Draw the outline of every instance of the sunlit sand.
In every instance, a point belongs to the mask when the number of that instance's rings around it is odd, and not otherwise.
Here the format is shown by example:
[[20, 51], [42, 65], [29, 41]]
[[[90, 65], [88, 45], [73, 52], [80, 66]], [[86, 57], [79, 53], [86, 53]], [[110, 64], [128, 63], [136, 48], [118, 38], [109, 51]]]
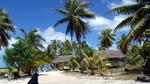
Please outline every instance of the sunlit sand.
[[[146, 83], [136, 82], [133, 80], [125, 80], [127, 81], [123, 80], [106, 80], [102, 77], [89, 76], [87, 75], [76, 74], [60, 71], [52, 71], [50, 72], [44, 72], [40, 73], [39, 80], [39, 84], [150, 84], [150, 83]], [[26, 79], [10, 80], [2, 79], [0, 80], [0, 84], [27, 84], [27, 83], [30, 79], [31, 78], [26, 78]]]

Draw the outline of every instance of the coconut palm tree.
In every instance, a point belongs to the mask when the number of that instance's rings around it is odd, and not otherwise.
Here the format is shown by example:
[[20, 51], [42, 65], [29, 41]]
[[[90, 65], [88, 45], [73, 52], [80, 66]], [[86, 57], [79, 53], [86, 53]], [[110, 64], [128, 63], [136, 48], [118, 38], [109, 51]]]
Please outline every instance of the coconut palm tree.
[[[21, 29], [21, 33], [22, 32], [24, 36], [22, 37], [20, 36], [18, 37], [19, 43], [16, 43], [14, 47], [16, 50], [15, 49], [16, 53], [21, 53], [18, 55], [20, 55], [23, 60], [24, 58], [24, 61], [22, 61], [22, 66], [24, 66], [24, 71], [25, 69], [24, 73], [25, 72], [29, 75], [31, 75], [31, 70], [36, 69], [40, 61], [41, 62], [42, 62], [44, 58], [40, 57], [44, 55], [39, 54], [39, 52], [43, 53], [41, 50], [45, 47], [42, 45], [42, 41], [46, 41], [38, 34], [36, 29], [34, 29], [29, 32], [27, 32], [23, 29]], [[20, 47], [22, 49], [17, 49]], [[18, 50], [23, 50], [21, 51], [16, 51]]]
[[64, 8], [64, 9], [57, 8], [53, 9], [55, 10], [64, 16], [65, 17], [60, 20], [54, 25], [55, 27], [60, 24], [67, 23], [68, 23], [68, 25], [66, 31], [66, 36], [69, 32], [71, 36], [72, 39], [74, 34], [76, 35], [77, 42], [78, 41], [80, 44], [80, 39], [86, 35], [84, 34], [87, 34], [89, 30], [87, 24], [81, 19], [83, 18], [90, 19], [95, 17], [93, 12], [90, 11], [86, 8], [88, 7], [90, 3], [85, 1], [79, 0], [66, 0], [63, 2]]
[[52, 40], [50, 46], [51, 44], [51, 47], [57, 55], [61, 53], [59, 52], [62, 44], [63, 43], [59, 40]]
[[20, 68], [23, 72], [27, 72], [31, 71], [32, 67], [33, 68], [35, 61], [35, 56], [34, 58], [32, 53], [34, 53], [30, 50], [33, 50], [28, 46], [27, 45], [25, 41], [21, 39], [17, 39], [19, 40], [14, 44], [13, 45], [12, 44], [13, 48], [6, 49], [6, 55], [4, 55], [4, 60], [6, 63], [7, 64], [12, 67], [14, 67], [19, 71], [17, 71], [19, 75], [19, 73]]
[[127, 5], [114, 8], [110, 9], [113, 11], [119, 14], [124, 14], [129, 16], [126, 18], [116, 26], [115, 30], [118, 30], [126, 26], [130, 26], [131, 28], [129, 34], [128, 32], [127, 40], [126, 38], [125, 44], [129, 43], [133, 40], [137, 40], [141, 39], [141, 35], [144, 35], [142, 34], [146, 31], [145, 30], [150, 28], [150, 12], [149, 14], [150, 8], [150, 1], [148, 0], [137, 0], [137, 3], [135, 4]]
[[19, 37], [17, 38], [21, 38], [24, 39], [25, 43], [26, 41], [28, 45], [35, 49], [39, 50], [43, 48], [44, 48], [44, 47], [41, 42], [46, 40], [42, 37], [40, 36], [42, 35], [38, 34], [36, 29], [31, 30], [28, 34], [24, 29], [20, 29], [20, 30], [24, 35], [24, 37], [22, 38], [23, 37]]
[[86, 41], [82, 41], [81, 43], [81, 47], [84, 52], [88, 55], [92, 55], [94, 51], [95, 50], [91, 47], [89, 45]]
[[88, 56], [81, 48], [82, 55], [83, 53], [84, 58], [80, 64], [80, 66], [85, 68], [86, 66], [89, 70], [90, 68], [91, 74], [92, 75], [94, 75], [94, 70], [97, 69], [102, 73], [99, 74], [103, 75], [104, 70], [106, 70], [106, 64], [108, 63], [108, 59], [107, 58], [105, 59], [100, 59], [99, 55], [96, 53], [94, 53]]
[[76, 55], [77, 53], [77, 47], [78, 47], [76, 42], [74, 41], [72, 44], [72, 55]]
[[46, 53], [45, 57], [48, 61], [50, 64], [52, 61], [56, 56], [55, 48], [54, 50], [52, 46], [50, 43], [47, 47], [46, 52], [44, 53]]
[[8, 40], [10, 40], [10, 34], [8, 33], [13, 32], [15, 32], [15, 29], [12, 23], [11, 19], [8, 14], [6, 10], [4, 9], [0, 9], [0, 39], [1, 37], [0, 42], [0, 48], [3, 47], [7, 47], [9, 43]]
[[89, 45], [88, 44], [85, 40], [81, 42], [81, 47], [84, 48], [89, 48]]
[[144, 61], [141, 55], [140, 54], [140, 49], [141, 47], [140, 46], [136, 44], [137, 45], [131, 45], [130, 44], [129, 49], [127, 53], [127, 56], [125, 58], [125, 62], [126, 62], [131, 65], [134, 65], [143, 66], [144, 62]]
[[126, 40], [127, 37], [124, 33], [120, 38], [118, 42], [117, 43], [117, 48], [120, 49], [122, 53], [125, 53], [128, 49], [129, 48], [125, 46], [128, 46], [128, 44], [124, 44], [124, 43]]
[[63, 55], [72, 55], [72, 51], [73, 53], [72, 49], [72, 45], [70, 41], [68, 40], [64, 41], [66, 42], [62, 42], [62, 46], [60, 50], [60, 54]]
[[113, 42], [114, 39], [115, 41], [115, 34], [111, 31], [113, 30], [106, 28], [108, 29], [103, 30], [101, 34], [100, 34], [98, 38], [100, 41], [101, 48], [102, 47], [104, 48], [107, 49], [112, 46]]
[[21, 67], [21, 63], [20, 62], [21, 58], [17, 55], [16, 55], [14, 50], [12, 49], [6, 48], [5, 53], [6, 53], [3, 57], [4, 62], [5, 62], [8, 67], [15, 67], [17, 70], [17, 74], [19, 75]]

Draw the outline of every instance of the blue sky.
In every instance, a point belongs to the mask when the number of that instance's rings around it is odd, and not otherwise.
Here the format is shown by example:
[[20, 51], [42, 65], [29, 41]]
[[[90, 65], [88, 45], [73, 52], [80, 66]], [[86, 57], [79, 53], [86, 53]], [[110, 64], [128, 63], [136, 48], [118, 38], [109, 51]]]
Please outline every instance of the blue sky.
[[[53, 28], [53, 26], [57, 21], [58, 20], [64, 17], [53, 10], [51, 9], [56, 7], [61, 8], [63, 8], [62, 4], [61, 4], [63, 0], [0, 0], [0, 8], [5, 8], [7, 9], [10, 16], [11, 16], [17, 31], [18, 33], [20, 28], [24, 28], [27, 31], [37, 28], [39, 31], [38, 33], [40, 34], [46, 39], [45, 46], [50, 43], [50, 40], [54, 39], [58, 39], [64, 41], [65, 39], [65, 32], [66, 28], [66, 24], [58, 26], [57, 28]], [[133, 0], [87, 0], [93, 3], [88, 7], [88, 9], [95, 12], [96, 16], [96, 18], [91, 20], [85, 20], [90, 26], [91, 32], [87, 35], [85, 40], [95, 49], [98, 43], [98, 38], [97, 40], [98, 35], [103, 29], [107, 27], [113, 29], [119, 21], [120, 23], [120, 21], [127, 16], [123, 15], [118, 15], [107, 13], [107, 12], [111, 7], [123, 5], [128, 4], [132, 4], [136, 2]], [[120, 36], [122, 32], [126, 33], [128, 30], [128, 28], [127, 28], [116, 33], [117, 36]], [[19, 34], [16, 34], [12, 36], [12, 40], [10, 42], [11, 44], [15, 42], [16, 41], [15, 37]], [[4, 49], [3, 48], [0, 52], [0, 56], [2, 59], [2, 57], [4, 53]], [[109, 49], [116, 49], [116, 45], [115, 44]], [[3, 64], [2, 60], [0, 60], [0, 65], [3, 66]], [[66, 38], [69, 39], [71, 38], [68, 35]]]

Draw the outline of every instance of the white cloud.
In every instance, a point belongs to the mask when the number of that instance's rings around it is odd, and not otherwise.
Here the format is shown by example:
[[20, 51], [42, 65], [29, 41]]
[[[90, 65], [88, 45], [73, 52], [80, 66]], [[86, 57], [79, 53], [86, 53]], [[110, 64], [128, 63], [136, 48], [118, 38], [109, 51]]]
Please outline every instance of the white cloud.
[[132, 4], [136, 4], [136, 0], [121, 0], [121, 2], [119, 3], [109, 3], [108, 7], [116, 7], [124, 5]]
[[[113, 30], [114, 30], [115, 27], [123, 20], [128, 16], [126, 15], [117, 15], [113, 17], [115, 18], [109, 19], [111, 18], [107, 18], [99, 15], [96, 15], [95, 19], [84, 19], [84, 21], [88, 23], [91, 28], [92, 29], [98, 32], [98, 33], [105, 29], [105, 28], [109, 28]], [[123, 5], [132, 4], [136, 4], [136, 0], [121, 0], [121, 2], [119, 3], [110, 3], [108, 4], [109, 8], [112, 7], [120, 6]], [[129, 29], [129, 27], [125, 27], [119, 30], [120, 31], [128, 31]], [[119, 2], [117, 1], [119, 0], [115, 1], [113, 2]]]
[[9, 39], [9, 46], [7, 47], [11, 48], [13, 46], [11, 45], [17, 42], [17, 39], [13, 38], [12, 37], [10, 41]]
[[112, 23], [111, 20], [101, 16], [96, 16], [95, 19], [84, 19], [85, 22], [87, 22], [91, 29], [92, 29], [98, 32], [103, 31], [101, 30], [105, 29], [100, 27], [104, 27]]
[[101, 16], [96, 16], [96, 18], [95, 19], [87, 20], [88, 19], [84, 20], [87, 21], [91, 27], [94, 27], [104, 25], [111, 24], [111, 21], [108, 19]]
[[[115, 16], [112, 21], [112, 29], [114, 29], [120, 22], [126, 18], [128, 17], [125, 15], [117, 15], [119, 16]], [[129, 27], [125, 27], [119, 30], [120, 31], [128, 31], [129, 29]], [[110, 26], [111, 26], [111, 25], [110, 24]]]
[[[84, 21], [85, 21], [89, 24], [90, 28], [98, 32], [102, 32], [100, 31], [104, 30], [104, 28], [108, 27], [109, 28], [113, 30], [114, 30], [114, 29], [121, 21], [127, 17], [126, 15], [118, 15], [113, 18], [114, 19], [110, 19], [100, 16], [96, 16], [96, 18], [94, 19], [84, 19]], [[129, 29], [127, 28], [123, 28], [119, 31], [126, 31]]]
[[37, 29], [39, 34], [47, 41], [45, 42], [44, 43], [45, 48], [49, 43], [50, 45], [51, 40], [56, 40], [54, 39], [64, 41], [67, 39], [70, 40], [70, 37], [65, 35], [65, 34], [61, 32], [57, 32], [53, 27], [49, 27], [49, 28], [42, 30], [38, 28], [39, 29]]

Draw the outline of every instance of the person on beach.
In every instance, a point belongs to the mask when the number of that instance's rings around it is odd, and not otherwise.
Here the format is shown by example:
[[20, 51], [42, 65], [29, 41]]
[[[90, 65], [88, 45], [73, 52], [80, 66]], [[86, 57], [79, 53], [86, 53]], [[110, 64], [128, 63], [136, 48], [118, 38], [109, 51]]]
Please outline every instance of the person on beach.
[[30, 80], [27, 84], [39, 84], [38, 81], [38, 74], [39, 73], [35, 72]]

